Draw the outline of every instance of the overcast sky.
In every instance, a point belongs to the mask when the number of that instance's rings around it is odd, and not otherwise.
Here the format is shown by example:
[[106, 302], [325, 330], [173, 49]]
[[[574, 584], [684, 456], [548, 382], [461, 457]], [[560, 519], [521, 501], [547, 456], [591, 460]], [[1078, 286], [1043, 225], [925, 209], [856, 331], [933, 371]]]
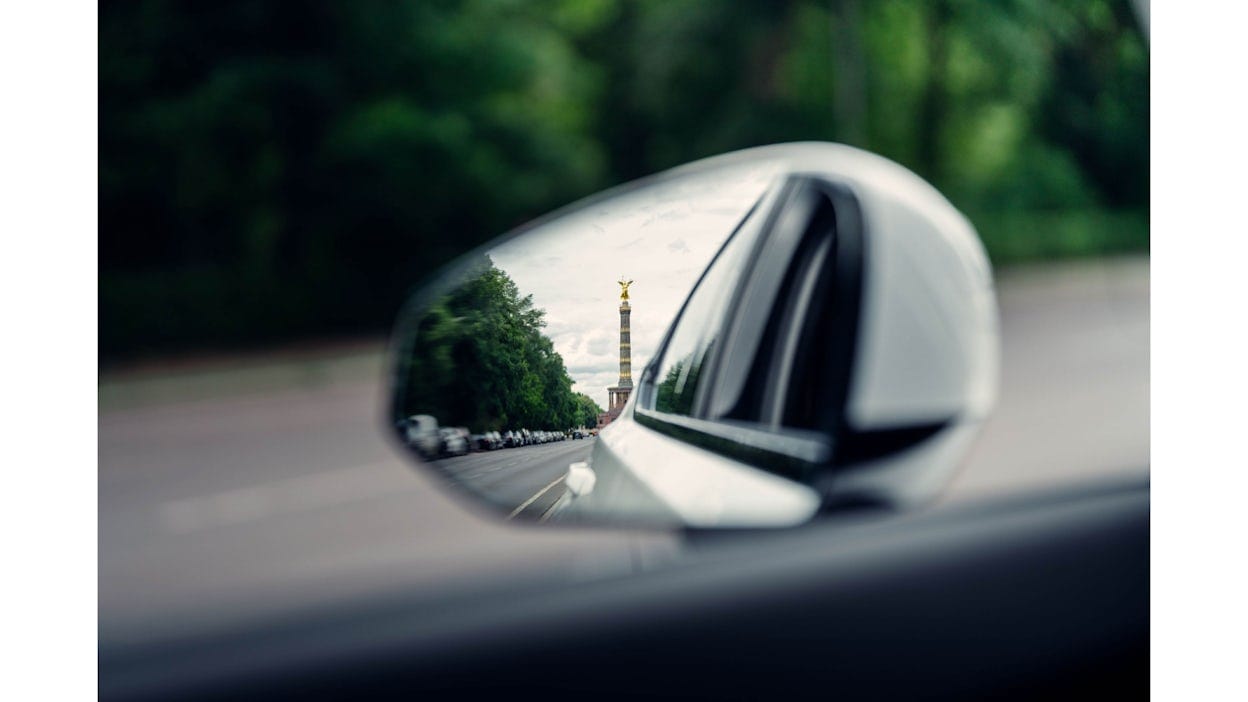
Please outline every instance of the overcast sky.
[[608, 404], [606, 388], [617, 384], [619, 373], [619, 278], [634, 280], [630, 288], [632, 365], [635, 383], [697, 279], [727, 237], [769, 185], [777, 171], [773, 164], [755, 164], [695, 176], [644, 189], [579, 211], [490, 250], [493, 263], [515, 281], [522, 294], [532, 294], [534, 305], [546, 311], [546, 333], [564, 360], [577, 392], [584, 392], [604, 407]]

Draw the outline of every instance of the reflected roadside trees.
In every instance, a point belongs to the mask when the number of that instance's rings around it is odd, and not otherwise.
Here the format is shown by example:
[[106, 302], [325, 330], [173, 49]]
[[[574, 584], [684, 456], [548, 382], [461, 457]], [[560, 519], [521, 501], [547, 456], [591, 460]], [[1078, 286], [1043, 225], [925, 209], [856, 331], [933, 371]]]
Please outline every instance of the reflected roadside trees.
[[513, 280], [484, 255], [463, 284], [431, 305], [418, 324], [415, 343], [408, 360], [411, 365], [404, 414], [432, 414], [442, 425], [467, 426], [476, 431], [502, 431], [509, 428], [562, 429], [578, 426], [593, 426], [600, 409], [588, 395], [572, 392], [572, 380], [561, 357], [544, 333], [544, 311], [533, 306], [531, 296], [523, 296]]

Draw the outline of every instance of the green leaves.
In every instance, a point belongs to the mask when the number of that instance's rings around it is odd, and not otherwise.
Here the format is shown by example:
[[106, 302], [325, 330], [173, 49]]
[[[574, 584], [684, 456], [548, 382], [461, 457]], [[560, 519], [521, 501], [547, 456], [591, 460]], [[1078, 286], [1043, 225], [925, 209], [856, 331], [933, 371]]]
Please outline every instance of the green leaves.
[[[462, 251], [527, 219], [608, 184], [605, 160], [589, 129], [601, 80], [576, 52], [572, 33], [601, 25], [611, 6], [557, 6], [553, 16], [527, 3], [493, 1], [320, 3], [285, 6], [254, 0], [225, 0], [202, 6], [110, 2], [100, 9], [100, 187], [101, 354], [104, 358], [204, 344], [232, 345], [285, 337], [384, 329], [411, 286]], [[168, 295], [137, 294], [164, 286]]]
[[475, 432], [524, 428], [562, 430], [577, 426], [593, 426], [601, 409], [587, 396], [571, 392], [572, 380], [551, 341], [542, 334], [544, 312], [532, 306], [531, 296], [522, 296], [510, 277], [483, 258], [478, 273], [431, 307], [419, 324], [409, 368], [406, 414], [432, 414], [444, 425], [469, 427]]
[[471, 0], [275, 3], [258, 0], [221, 0], [211, 3], [128, 2], [100, 5], [99, 116], [101, 355], [103, 359], [206, 345], [233, 346], [332, 333], [381, 333], [412, 286], [455, 256], [535, 216], [606, 187], [709, 155], [765, 143], [800, 140], [845, 141], [895, 159], [928, 179], [974, 219], [997, 261], [1053, 250], [1042, 226], [1002, 229], [995, 223], [1069, 212], [1082, 221], [1104, 220], [1088, 212], [1131, 213], [1114, 221], [1144, 223], [1127, 237], [1077, 226], [1082, 254], [1147, 243], [1149, 140], [1149, 52], [1127, 0], [787, 0], [747, 3], [652, 0]]

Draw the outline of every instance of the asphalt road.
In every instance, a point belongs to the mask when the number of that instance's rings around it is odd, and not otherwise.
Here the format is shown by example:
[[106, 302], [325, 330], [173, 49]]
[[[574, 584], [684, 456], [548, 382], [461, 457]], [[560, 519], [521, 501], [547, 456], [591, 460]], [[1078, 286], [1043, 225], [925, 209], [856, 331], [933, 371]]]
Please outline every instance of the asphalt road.
[[498, 506], [500, 514], [508, 519], [535, 520], [541, 521], [563, 493], [562, 485], [570, 463], [588, 460], [596, 437], [467, 454], [463, 456], [443, 458], [434, 462], [434, 467], [442, 471], [465, 488]]
[[[285, 360], [270, 368], [267, 361], [214, 378], [171, 381], [168, 377], [140, 375], [102, 385], [99, 430], [99, 629], [101, 641], [119, 645], [154, 640], [261, 619], [278, 620], [309, 608], [336, 608], [366, 595], [419, 591], [434, 594], [488, 589], [499, 578], [587, 580], [629, 572], [675, 547], [670, 534], [515, 527], [449, 488], [432, 472], [415, 465], [402, 448], [388, 441], [381, 418], [380, 354], [374, 346], [365, 376], [342, 371], [339, 357], [299, 361], [314, 368], [284, 390], [263, 380], [288, 369]], [[264, 385], [260, 393], [229, 385], [236, 372], [248, 376], [245, 386]], [[545, 446], [499, 452], [497, 457], [538, 455]], [[167, 398], [176, 391], [191, 396], [176, 403]]]
[[[354, 346], [157, 366], [104, 375], [99, 386], [99, 630], [102, 643], [149, 641], [266, 618], [275, 620], [389, 593], [468, 593], [504, 578], [540, 583], [546, 579], [594, 581], [678, 557], [681, 543], [666, 533], [520, 526], [486, 513], [451, 489], [433, 472], [417, 468], [386, 436], [381, 418], [384, 350], [379, 342]], [[1148, 263], [1140, 259], [1010, 272], [999, 279], [1004, 350], [1000, 406], [943, 500], [956, 502], [1147, 471], [1149, 446]], [[590, 443], [583, 441], [500, 451], [444, 461], [441, 468], [502, 487], [511, 500], [545, 485]], [[516, 460], [514, 476], [503, 469]]]
[[998, 280], [998, 297], [1001, 309], [1002, 368], [998, 403], [961, 470], [944, 495], [945, 502], [976, 500], [1004, 493], [1055, 488], [1061, 485], [1147, 474], [1150, 455], [1150, 360], [1149, 271], [1147, 258], [1096, 263], [1077, 263], [1007, 272]]

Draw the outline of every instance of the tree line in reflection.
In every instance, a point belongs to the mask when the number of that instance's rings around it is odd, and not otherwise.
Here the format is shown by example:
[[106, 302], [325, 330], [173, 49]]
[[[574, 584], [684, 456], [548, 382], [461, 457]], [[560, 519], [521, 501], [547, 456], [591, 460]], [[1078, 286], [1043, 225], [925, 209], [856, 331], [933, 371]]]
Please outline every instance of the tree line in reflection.
[[531, 295], [522, 296], [514, 281], [485, 256], [467, 281], [432, 305], [419, 322], [410, 362], [406, 414], [433, 414], [443, 426], [466, 426], [477, 432], [525, 428], [561, 430], [579, 426], [594, 427], [601, 409], [588, 395], [572, 392], [572, 381], [559, 354], [543, 332], [545, 310], [533, 307]]
[[655, 407], [658, 411], [684, 415], [692, 415], [694, 398], [702, 368], [703, 357], [698, 357], [696, 361], [694, 352], [676, 361], [666, 373], [663, 380], [656, 386]]

